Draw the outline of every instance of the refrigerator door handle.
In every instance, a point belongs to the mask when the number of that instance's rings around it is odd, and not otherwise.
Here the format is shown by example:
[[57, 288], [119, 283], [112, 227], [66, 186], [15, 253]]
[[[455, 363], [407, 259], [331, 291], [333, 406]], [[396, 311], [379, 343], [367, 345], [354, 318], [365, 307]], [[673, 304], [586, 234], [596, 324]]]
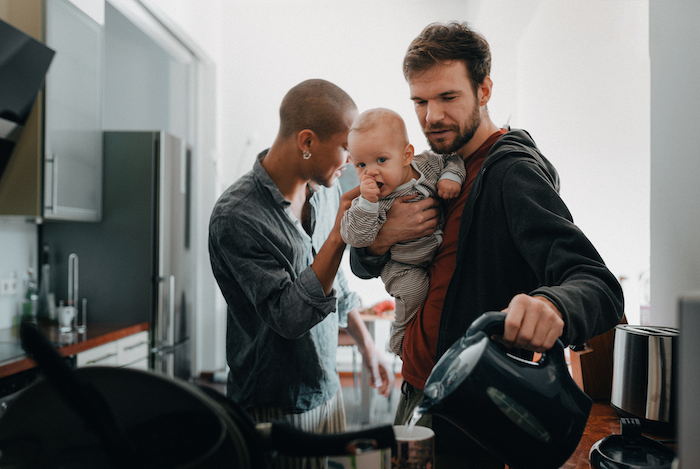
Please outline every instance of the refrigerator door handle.
[[167, 332], [168, 338], [168, 344], [172, 345], [175, 341], [175, 276], [170, 274], [169, 281], [168, 307], [169, 311], [168, 326]]
[[154, 326], [154, 337], [153, 341], [154, 345], [153, 350], [154, 353], [162, 346], [166, 345], [168, 325], [167, 323], [168, 319], [166, 312], [166, 305], [165, 288], [164, 284], [166, 279], [165, 277], [157, 277], [158, 287], [158, 291], [157, 293], [158, 297], [156, 313], [156, 318]]
[[[158, 277], [158, 283], [163, 286], [161, 291], [159, 287], [159, 297], [163, 299], [159, 304], [157, 312], [157, 317], [155, 327], [155, 332], [154, 351], [162, 347], [173, 345], [175, 336], [175, 276], [171, 275], [167, 277]], [[163, 285], [167, 283], [167, 287]], [[165, 290], [167, 288], [167, 293]]]

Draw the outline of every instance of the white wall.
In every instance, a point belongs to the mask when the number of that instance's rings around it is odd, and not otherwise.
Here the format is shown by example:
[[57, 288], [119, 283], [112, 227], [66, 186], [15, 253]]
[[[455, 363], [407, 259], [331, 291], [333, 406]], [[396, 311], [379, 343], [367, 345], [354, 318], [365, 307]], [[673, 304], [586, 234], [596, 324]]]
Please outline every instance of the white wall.
[[[697, 143], [697, 133], [700, 128], [700, 89], [697, 78], [700, 71], [700, 44], [697, 31], [697, 20], [700, 16], [700, 4], [695, 0], [650, 0], [651, 101], [651, 269], [651, 315], [654, 323], [678, 327], [677, 301], [680, 294], [693, 290], [697, 292], [700, 285], [700, 187], [700, 148]], [[679, 411], [679, 448], [680, 468], [685, 469], [696, 467], [700, 453], [698, 449], [700, 408], [697, 402], [697, 361], [697, 354], [687, 353], [698, 349], [689, 345], [697, 343], [698, 328], [687, 327], [698, 324], [697, 314], [685, 316], [680, 334], [680, 370], [687, 372], [693, 371], [694, 377], [680, 376]]]
[[516, 101], [511, 124], [528, 130], [545, 154], [559, 170], [561, 181], [561, 194], [577, 223], [589, 237], [615, 275], [624, 278], [626, 314], [630, 323], [640, 323], [640, 279], [649, 266], [650, 96], [648, 38], [648, 4], [644, 1], [547, 0], [541, 3], [517, 45], [517, 74]]
[[33, 268], [36, 281], [38, 270], [37, 227], [32, 220], [27, 221], [21, 217], [0, 217], [0, 279], [16, 278], [17, 293], [13, 295], [0, 296], [0, 329], [12, 327], [14, 316], [20, 314], [19, 306], [27, 287], [26, 281], [28, 268]]
[[277, 133], [279, 104], [289, 88], [306, 79], [316, 77], [332, 81], [347, 91], [354, 99], [361, 110], [378, 106], [392, 107], [402, 114], [407, 121], [412, 141], [418, 148], [426, 146], [414, 115], [401, 69], [403, 54], [410, 40], [430, 21], [448, 20], [465, 11], [464, 2], [457, 0], [426, 3], [414, 1], [347, 1], [333, 2], [305, 1], [291, 2], [264, 0], [256, 2], [228, 2], [222, 13], [226, 26], [222, 39], [227, 50], [221, 66], [221, 100], [227, 104], [221, 110], [222, 148], [228, 149], [222, 160], [222, 182], [227, 184], [251, 168], [255, 154], [270, 145]]
[[[616, 276], [625, 278], [629, 320], [634, 323], [639, 311], [638, 278], [649, 266], [649, 93], [648, 4], [647, 0], [499, 0], [481, 1], [444, 0], [428, 2], [413, 0], [376, 2], [372, 0], [302, 1], [263, 0], [255, 2], [203, 0], [194, 5], [186, 0], [148, 0], [159, 7], [208, 52], [217, 63], [217, 194], [252, 167], [254, 155], [271, 144], [277, 132], [279, 103], [288, 89], [306, 78], [319, 77], [335, 82], [353, 97], [361, 110], [381, 105], [395, 109], [406, 119], [411, 140], [419, 150], [427, 147], [416, 120], [401, 71], [401, 60], [409, 42], [431, 21], [467, 20], [485, 35], [492, 46], [494, 93], [489, 109], [495, 123], [528, 129], [547, 157], [558, 167], [562, 181], [562, 194], [575, 219], [592, 240]], [[357, 280], [352, 283], [371, 302], [383, 296], [383, 285]], [[221, 301], [215, 313], [220, 319], [226, 313]]]
[[700, 127], [700, 88], [697, 77], [700, 72], [700, 45], [697, 32], [697, 21], [700, 16], [700, 3], [695, 0], [652, 0], [650, 4], [651, 74], [651, 222], [651, 266], [652, 270], [651, 299], [651, 315], [655, 324], [677, 326], [677, 300], [680, 293], [700, 288], [700, 147], [697, 142], [697, 134]]

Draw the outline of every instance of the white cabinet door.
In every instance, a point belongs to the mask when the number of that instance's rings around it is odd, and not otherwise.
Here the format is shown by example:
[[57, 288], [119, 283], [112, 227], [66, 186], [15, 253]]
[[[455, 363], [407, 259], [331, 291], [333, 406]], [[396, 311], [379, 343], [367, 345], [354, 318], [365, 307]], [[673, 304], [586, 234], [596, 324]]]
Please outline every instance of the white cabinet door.
[[45, 108], [45, 154], [44, 217], [50, 219], [99, 221], [101, 217], [102, 202], [102, 108], [104, 81], [104, 27], [67, 0], [45, 0], [45, 43], [57, 52], [46, 77]]
[[76, 357], [76, 363], [77, 367], [90, 366], [118, 366], [118, 353], [117, 342], [115, 341], [98, 346], [77, 354]]
[[123, 338], [117, 341], [117, 350], [118, 356], [117, 361], [119, 366], [143, 369], [148, 369], [148, 356], [150, 343], [148, 330]]
[[143, 331], [115, 341], [104, 344], [76, 354], [76, 363], [77, 367], [90, 366], [108, 366], [125, 367], [143, 369], [148, 369], [149, 345], [149, 331]]

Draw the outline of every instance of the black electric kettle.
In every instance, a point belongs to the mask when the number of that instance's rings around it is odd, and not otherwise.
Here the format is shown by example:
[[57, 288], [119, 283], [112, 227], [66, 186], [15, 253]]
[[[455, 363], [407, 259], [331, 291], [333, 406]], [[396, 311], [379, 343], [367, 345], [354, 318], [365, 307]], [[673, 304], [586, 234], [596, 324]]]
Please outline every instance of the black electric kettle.
[[0, 420], [0, 468], [33, 469], [64, 467], [87, 469], [147, 468], [151, 469], [240, 468], [264, 468], [269, 466], [276, 454], [295, 456], [323, 456], [351, 454], [378, 448], [388, 448], [395, 444], [393, 428], [389, 425], [351, 433], [325, 435], [302, 432], [283, 422], [254, 424], [244, 409], [208, 388], [200, 388], [181, 380], [170, 379], [152, 372], [125, 368], [103, 367], [70, 368], [36, 327], [23, 323], [20, 330], [23, 345], [42, 368], [46, 378], [25, 389], [11, 402]]
[[441, 357], [428, 378], [418, 412], [437, 414], [454, 424], [487, 450], [514, 469], [536, 468], [540, 469], [560, 467], [575, 450], [582, 436], [593, 402], [575, 383], [568, 372], [562, 344], [560, 340], [536, 362], [523, 359], [510, 354], [502, 344], [490, 336], [503, 334], [506, 312], [487, 312], [475, 320], [464, 335]]

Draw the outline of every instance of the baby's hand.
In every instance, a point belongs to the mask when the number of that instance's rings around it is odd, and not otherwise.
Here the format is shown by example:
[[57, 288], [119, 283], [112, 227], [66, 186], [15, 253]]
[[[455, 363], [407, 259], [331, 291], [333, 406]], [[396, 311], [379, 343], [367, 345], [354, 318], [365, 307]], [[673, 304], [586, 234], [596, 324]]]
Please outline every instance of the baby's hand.
[[448, 179], [440, 179], [437, 184], [438, 194], [441, 198], [446, 200], [451, 199], [456, 197], [460, 194], [461, 190], [461, 184], [455, 181]]
[[367, 201], [375, 203], [378, 201], [380, 192], [379, 188], [373, 176], [366, 174], [364, 174], [361, 179], [360, 184], [360, 189], [362, 197], [366, 199]]

